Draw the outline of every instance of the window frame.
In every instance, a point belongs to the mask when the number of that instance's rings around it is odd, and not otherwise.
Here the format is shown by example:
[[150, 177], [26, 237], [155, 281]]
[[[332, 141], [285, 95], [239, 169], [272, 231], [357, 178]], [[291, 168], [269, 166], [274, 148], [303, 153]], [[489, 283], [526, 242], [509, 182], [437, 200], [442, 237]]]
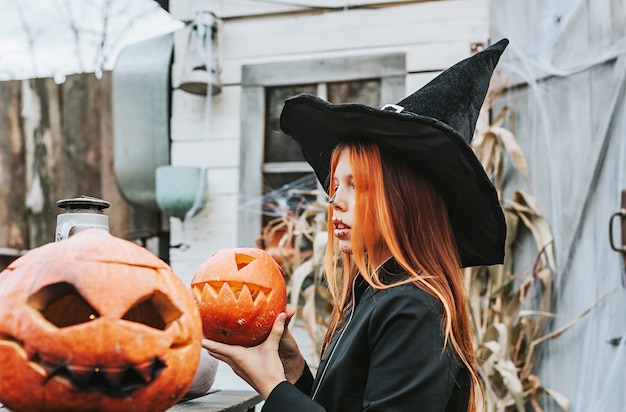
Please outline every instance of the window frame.
[[[270, 87], [304, 84], [322, 84], [334, 82], [371, 79], [375, 78], [380, 79], [381, 89], [381, 102], [395, 103], [405, 98], [406, 68], [406, 54], [402, 52], [371, 55], [347, 56], [282, 62], [242, 65], [240, 161], [239, 166], [239, 206], [250, 199], [261, 196], [263, 192], [262, 173], [269, 170], [263, 170], [263, 164], [265, 120], [265, 88]], [[240, 247], [254, 247], [256, 238], [262, 232], [261, 219], [258, 213], [240, 207], [238, 214], [238, 233], [237, 242]], [[288, 170], [313, 171], [305, 162], [284, 162]], [[275, 164], [269, 164], [270, 168], [281, 167]]]

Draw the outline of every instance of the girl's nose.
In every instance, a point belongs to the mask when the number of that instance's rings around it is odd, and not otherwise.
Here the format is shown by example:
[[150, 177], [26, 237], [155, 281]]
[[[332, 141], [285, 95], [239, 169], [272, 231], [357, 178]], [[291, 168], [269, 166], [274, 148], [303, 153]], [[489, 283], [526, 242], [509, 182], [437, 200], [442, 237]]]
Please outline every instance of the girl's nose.
[[341, 196], [337, 197], [338, 192], [335, 192], [331, 198], [329, 199], [329, 203], [330, 207], [334, 210], [338, 210], [343, 211], [344, 209], [344, 204], [342, 200]]

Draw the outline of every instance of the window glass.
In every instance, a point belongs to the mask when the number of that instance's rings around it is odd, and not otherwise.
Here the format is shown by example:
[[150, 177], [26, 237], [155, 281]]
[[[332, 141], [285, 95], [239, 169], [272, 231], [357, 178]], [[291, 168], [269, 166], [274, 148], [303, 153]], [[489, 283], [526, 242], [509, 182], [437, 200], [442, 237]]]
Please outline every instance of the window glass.
[[361, 80], [338, 82], [328, 83], [327, 87], [328, 101], [336, 104], [349, 102], [354, 103], [359, 103], [375, 108], [380, 107], [380, 80], [376, 79], [370, 80]]
[[288, 98], [300, 93], [306, 93], [315, 94], [317, 90], [317, 85], [306, 85], [302, 86], [294, 86], [266, 88], [266, 114], [265, 131], [264, 162], [306, 161], [302, 155], [298, 144], [290, 137], [286, 135], [281, 131], [279, 123], [280, 116], [284, 102]]

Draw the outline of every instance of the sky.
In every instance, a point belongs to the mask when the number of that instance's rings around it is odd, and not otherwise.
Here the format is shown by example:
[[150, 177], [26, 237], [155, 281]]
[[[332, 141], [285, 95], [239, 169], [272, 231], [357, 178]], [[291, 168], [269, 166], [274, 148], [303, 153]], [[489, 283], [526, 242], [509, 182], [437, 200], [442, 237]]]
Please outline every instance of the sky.
[[126, 45], [174, 31], [182, 28], [184, 24], [174, 19], [153, 0], [0, 0], [0, 80], [25, 79], [41, 77], [53, 77], [61, 83], [68, 74], [92, 72], [98, 75], [103, 71], [113, 69], [117, 56]]

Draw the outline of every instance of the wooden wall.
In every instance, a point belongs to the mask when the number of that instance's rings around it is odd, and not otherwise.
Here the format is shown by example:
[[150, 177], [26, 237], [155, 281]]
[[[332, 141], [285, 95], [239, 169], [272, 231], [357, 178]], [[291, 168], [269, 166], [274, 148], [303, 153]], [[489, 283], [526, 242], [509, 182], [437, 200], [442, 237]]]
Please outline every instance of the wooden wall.
[[124, 238], [134, 224], [129, 216], [136, 212], [122, 197], [117, 189], [113, 172], [113, 146], [111, 108], [111, 75], [107, 71], [100, 80], [92, 74], [72, 75], [62, 84], [57, 84], [50, 78], [19, 81], [0, 82], [0, 255], [4, 256], [0, 262], [0, 269], [16, 256], [28, 250], [54, 240], [57, 214], [63, 211], [56, 206], [57, 200], [87, 195], [108, 200], [112, 206], [104, 212], [109, 216], [111, 233]]
[[[522, 188], [536, 196], [539, 207], [550, 223], [553, 232], [556, 261], [553, 332], [566, 326], [588, 310], [587, 314], [563, 334], [543, 344], [538, 372], [544, 385], [562, 393], [571, 401], [571, 412], [602, 411], [623, 411], [626, 403], [625, 378], [626, 289], [621, 280], [624, 269], [623, 257], [609, 247], [609, 217], [621, 208], [621, 191], [626, 188], [626, 61], [623, 44], [626, 39], [626, 3], [609, 0], [553, 3], [506, 0], [494, 3], [492, 10], [494, 34], [511, 37], [511, 44], [500, 64], [516, 85], [505, 93], [498, 106], [510, 105], [515, 115], [512, 127], [528, 161], [530, 181], [510, 179], [508, 188]], [[547, 412], [561, 410], [553, 401], [544, 405]], [[530, 270], [530, 262], [518, 261], [520, 272]], [[621, 338], [621, 345], [614, 345], [616, 338]], [[620, 225], [615, 223], [616, 234]]]

